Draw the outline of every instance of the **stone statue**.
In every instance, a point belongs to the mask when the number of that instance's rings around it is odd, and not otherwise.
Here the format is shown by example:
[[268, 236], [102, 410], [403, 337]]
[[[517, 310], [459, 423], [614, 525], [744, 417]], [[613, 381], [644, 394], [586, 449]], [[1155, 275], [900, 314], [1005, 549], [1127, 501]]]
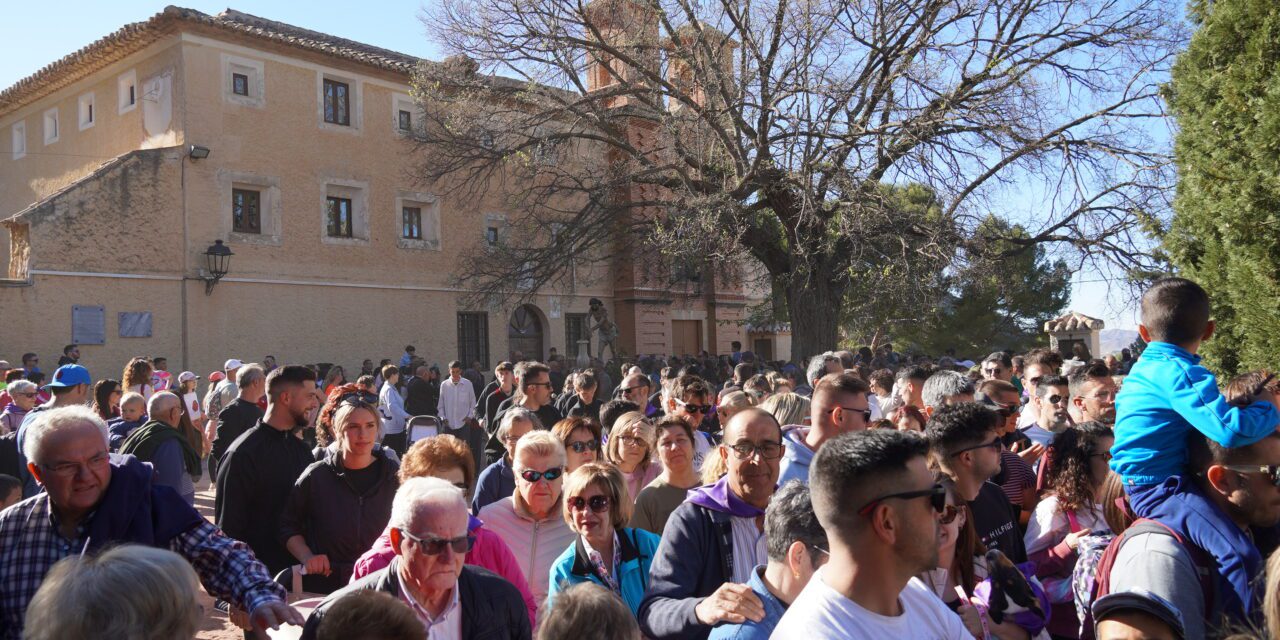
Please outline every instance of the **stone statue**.
[[603, 353], [605, 346], [609, 348], [611, 357], [617, 357], [616, 349], [614, 344], [619, 332], [617, 325], [609, 317], [608, 312], [605, 308], [602, 301], [596, 298], [591, 298], [589, 302], [589, 316], [595, 323], [590, 327], [589, 332], [595, 331], [598, 340], [596, 357], [603, 363], [604, 362]]

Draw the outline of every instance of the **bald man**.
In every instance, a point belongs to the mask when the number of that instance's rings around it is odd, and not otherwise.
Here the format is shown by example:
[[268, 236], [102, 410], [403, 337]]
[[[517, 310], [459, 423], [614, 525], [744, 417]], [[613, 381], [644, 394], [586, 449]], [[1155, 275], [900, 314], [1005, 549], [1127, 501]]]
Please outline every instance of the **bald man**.
[[148, 421], [133, 431], [123, 442], [119, 452], [123, 454], [131, 454], [143, 461], [151, 463], [156, 473], [155, 485], [172, 487], [189, 504], [194, 504], [194, 478], [199, 478], [201, 471], [200, 454], [180, 431], [182, 412], [182, 402], [176, 394], [165, 391], [154, 394], [148, 402]]

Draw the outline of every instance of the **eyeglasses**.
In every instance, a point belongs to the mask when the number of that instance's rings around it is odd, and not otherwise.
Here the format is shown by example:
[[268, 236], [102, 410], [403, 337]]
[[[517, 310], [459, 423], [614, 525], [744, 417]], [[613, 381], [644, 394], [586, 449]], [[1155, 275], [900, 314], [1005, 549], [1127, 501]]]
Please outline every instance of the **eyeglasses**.
[[643, 385], [638, 385], [636, 386], [623, 388], [621, 391], [625, 394], [631, 393], [631, 392], [643, 389], [647, 391], [648, 387]]
[[1000, 438], [996, 437], [992, 441], [981, 444], [966, 447], [951, 453], [950, 455], [955, 456], [970, 451], [982, 449], [986, 448], [999, 449], [1001, 442]]
[[941, 513], [945, 511], [947, 490], [940, 484], [936, 484], [928, 489], [892, 494], [875, 499], [869, 502], [857, 511], [858, 515], [865, 516], [886, 500], [893, 499], [909, 500], [929, 496], [931, 505], [935, 512]]
[[1090, 455], [1090, 457], [1098, 457], [1103, 458], [1104, 461], [1109, 463], [1113, 458], [1112, 454], [1108, 451], [1096, 453]]
[[643, 438], [629, 435], [618, 435], [616, 437], [620, 443], [620, 444], [632, 446], [647, 446], [647, 442]]
[[1280, 488], [1280, 465], [1222, 465], [1226, 469], [1240, 473], [1261, 473], [1267, 475], [1274, 485]]
[[757, 454], [764, 460], [771, 460], [781, 457], [783, 450], [781, 443], [775, 442], [765, 442], [758, 445], [748, 442], [740, 442], [733, 445], [726, 445], [734, 454], [737, 460], [746, 460]]
[[693, 414], [700, 414], [704, 415], [709, 413], [715, 406], [711, 404], [699, 404], [687, 403], [676, 399], [676, 403], [684, 409], [686, 413]]
[[589, 508], [592, 513], [606, 513], [610, 508], [611, 504], [608, 496], [600, 495], [596, 495], [588, 499], [580, 496], [576, 496], [569, 499], [567, 503], [570, 510], [579, 511]]
[[543, 478], [550, 482], [560, 478], [563, 474], [563, 469], [560, 467], [553, 467], [543, 471], [539, 471], [528, 469], [521, 471], [520, 476], [526, 481], [530, 483], [534, 483]]
[[863, 409], [841, 406], [837, 406], [832, 408], [833, 413], [835, 409], [840, 409], [846, 412], [862, 415], [864, 423], [870, 422], [872, 414], [871, 409]]
[[475, 536], [466, 535], [455, 538], [447, 539], [429, 535], [421, 537], [416, 536], [400, 528], [401, 534], [416, 544], [423, 553], [434, 556], [443, 552], [446, 546], [450, 547], [455, 554], [467, 554], [472, 548], [476, 540]]
[[569, 448], [576, 453], [581, 454], [589, 451], [593, 452], [599, 450], [599, 442], [595, 440], [588, 440], [586, 441], [576, 441], [567, 444]]
[[108, 452], [101, 452], [83, 463], [69, 462], [65, 462], [52, 465], [39, 465], [54, 475], [61, 478], [67, 479], [75, 477], [82, 467], [91, 471], [96, 470], [100, 470], [108, 465], [110, 458]]
[[37, 396], [37, 392], [29, 392], [27, 393], [21, 393], [11, 394], [21, 397], [31, 398]]
[[550, 388], [553, 385], [549, 382], [529, 382], [524, 384], [525, 387], [546, 387]]
[[939, 519], [940, 524], [945, 525], [952, 524], [959, 516], [962, 508], [955, 505], [945, 505], [944, 509], [941, 512]]

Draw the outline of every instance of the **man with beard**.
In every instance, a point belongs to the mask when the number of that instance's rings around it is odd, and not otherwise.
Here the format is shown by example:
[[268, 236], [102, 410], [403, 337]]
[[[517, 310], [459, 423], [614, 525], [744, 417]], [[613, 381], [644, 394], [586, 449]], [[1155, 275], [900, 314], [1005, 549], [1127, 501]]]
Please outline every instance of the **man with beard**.
[[[971, 637], [960, 619], [916, 575], [938, 565], [939, 517], [946, 504], [946, 489], [936, 482], [927, 464], [928, 443], [913, 434], [883, 428], [844, 434], [826, 443], [816, 454], [809, 477], [814, 512], [827, 533], [829, 560], [816, 573], [784, 614], [772, 637], [818, 640], [853, 638], [905, 639], [930, 638], [957, 640]], [[944, 407], [938, 414], [943, 415], [954, 407]]]
[[218, 467], [218, 489], [215, 502], [216, 523], [227, 535], [247, 543], [272, 576], [296, 562], [279, 537], [279, 516], [283, 511], [292, 488], [300, 475], [315, 459], [307, 445], [294, 433], [309, 424], [310, 415], [316, 407], [315, 374], [305, 366], [287, 365], [271, 372], [266, 379], [269, 404], [261, 420], [231, 445]]
[[649, 589], [637, 612], [642, 632], [650, 638], [707, 639], [712, 627], [723, 622], [737, 624], [749, 619], [758, 623], [766, 616], [763, 604], [748, 584], [756, 566], [766, 563], [768, 554], [763, 530], [765, 510], [775, 490], [783, 448], [781, 426], [771, 414], [752, 407], [732, 416], [724, 430], [724, 443], [718, 446], [727, 466], [727, 474], [714, 484], [690, 490], [687, 500], [670, 515], [651, 566]]
[[1015, 510], [1000, 486], [989, 481], [1002, 469], [1001, 459], [1003, 423], [996, 412], [977, 402], [941, 407], [929, 420], [925, 431], [932, 460], [939, 469], [954, 481], [957, 495], [967, 502], [974, 529], [986, 549], [998, 549], [1015, 563], [1025, 562], [1027, 557]]
[[1101, 362], [1095, 361], [1073, 371], [1069, 378], [1069, 387], [1071, 398], [1070, 414], [1076, 423], [1095, 421], [1108, 425], [1114, 425], [1116, 417], [1115, 398], [1119, 388], [1111, 377], [1109, 368]]
[[1068, 408], [1070, 401], [1069, 383], [1065, 377], [1053, 375], [1041, 377], [1035, 387], [1030, 406], [1036, 415], [1035, 424], [1021, 428], [1022, 433], [1035, 443], [1047, 447], [1051, 445], [1056, 434], [1064, 430], [1072, 424]]

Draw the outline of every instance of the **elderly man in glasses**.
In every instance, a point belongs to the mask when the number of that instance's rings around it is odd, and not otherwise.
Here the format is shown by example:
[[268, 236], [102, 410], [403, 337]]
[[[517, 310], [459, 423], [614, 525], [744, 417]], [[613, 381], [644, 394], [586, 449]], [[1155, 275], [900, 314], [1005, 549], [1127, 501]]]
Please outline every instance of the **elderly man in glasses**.
[[120, 544], [139, 544], [169, 549], [189, 560], [209, 594], [231, 601], [239, 609], [249, 612], [249, 620], [258, 630], [286, 623], [302, 624], [302, 617], [283, 602], [284, 592], [244, 543], [227, 537], [169, 487], [156, 484], [152, 467], [132, 456], [114, 458], [108, 453], [106, 424], [86, 406], [70, 406], [45, 410], [27, 425], [25, 446], [29, 470], [45, 491], [0, 513], [0, 639], [15, 640], [22, 637], [26, 609], [52, 566], [61, 559], [86, 552], [93, 553]]
[[651, 568], [650, 586], [638, 614], [642, 631], [647, 637], [705, 639], [715, 624], [762, 620], [766, 613], [763, 603], [748, 585], [755, 567], [768, 561], [763, 515], [775, 490], [784, 449], [781, 426], [771, 414], [753, 407], [735, 414], [724, 428], [724, 441], [719, 447], [727, 467], [727, 474], [714, 484], [690, 491], [687, 501], [676, 509], [669, 518]]
[[998, 549], [1015, 563], [1026, 562], [1025, 546], [1019, 533], [1017, 513], [1001, 487], [991, 481], [1002, 469], [1002, 442], [1003, 420], [995, 411], [980, 403], [964, 403], [941, 407], [928, 421], [925, 432], [929, 443], [929, 453], [937, 467], [954, 480], [959, 497], [967, 501], [975, 529], [986, 549]]
[[415, 477], [404, 482], [396, 493], [390, 519], [390, 537], [396, 556], [387, 567], [371, 574], [330, 595], [315, 609], [307, 620], [302, 636], [303, 640], [314, 640], [320, 622], [335, 602], [352, 593], [367, 590], [383, 591], [404, 602], [413, 610], [431, 638], [527, 640], [531, 638], [530, 622], [521, 594], [512, 584], [485, 569], [463, 563], [474, 541], [468, 531], [469, 514], [463, 492], [446, 481], [435, 477]]

